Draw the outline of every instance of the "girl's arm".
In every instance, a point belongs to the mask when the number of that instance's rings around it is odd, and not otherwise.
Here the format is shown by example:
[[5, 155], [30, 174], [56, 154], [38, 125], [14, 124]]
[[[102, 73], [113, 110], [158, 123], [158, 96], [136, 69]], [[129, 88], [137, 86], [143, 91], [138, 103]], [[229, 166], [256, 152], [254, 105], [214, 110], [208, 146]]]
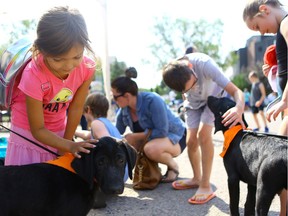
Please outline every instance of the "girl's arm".
[[280, 27], [280, 31], [284, 38], [286, 42], [287, 47], [288, 45], [288, 16], [286, 16], [281, 23]]
[[65, 152], [70, 152], [75, 156], [79, 158], [82, 157], [77, 153], [82, 152], [87, 153], [91, 152], [85, 148], [93, 148], [94, 146], [93, 144], [85, 142], [74, 143], [71, 138], [71, 140], [65, 139], [57, 135], [51, 131], [46, 128], [45, 129], [44, 121], [43, 106], [42, 102], [32, 98], [28, 96], [26, 96], [26, 100], [27, 112], [30, 128], [33, 137], [43, 144], [48, 145], [57, 149], [60, 151]]
[[92, 139], [91, 138], [91, 131], [87, 130], [76, 130], [75, 135], [75, 136], [80, 138], [84, 140]]
[[90, 79], [85, 81], [76, 92], [74, 97], [72, 101], [69, 106], [67, 116], [67, 123], [65, 132], [64, 137], [65, 138], [71, 141], [75, 133], [76, 129], [79, 124], [81, 117], [83, 113], [83, 109], [85, 101], [86, 98], [89, 90], [89, 86], [93, 78], [93, 75]]
[[284, 89], [281, 101], [276, 104], [269, 109], [266, 114], [266, 118], [270, 123], [271, 121], [271, 116], [274, 120], [275, 121], [279, 114], [283, 111], [288, 108], [288, 84], [286, 83], [285, 89]]

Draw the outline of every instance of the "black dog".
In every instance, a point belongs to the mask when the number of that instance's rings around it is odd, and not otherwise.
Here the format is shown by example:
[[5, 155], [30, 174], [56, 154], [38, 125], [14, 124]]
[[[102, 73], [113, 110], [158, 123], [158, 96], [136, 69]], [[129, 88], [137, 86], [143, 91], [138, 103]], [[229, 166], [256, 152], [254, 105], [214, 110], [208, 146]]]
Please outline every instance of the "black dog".
[[[235, 137], [230, 140], [232, 140], [228, 149], [222, 149], [227, 151], [224, 157], [224, 164], [228, 177], [228, 184], [230, 200], [230, 211], [231, 215], [239, 215], [239, 181], [242, 181], [248, 184], [248, 192], [245, 204], [245, 215], [255, 215], [255, 202], [257, 215], [267, 215], [272, 201], [275, 195], [281, 192], [282, 189], [287, 189], [287, 152], [288, 146], [287, 137], [281, 136], [256, 133], [240, 130], [238, 132], [234, 132]], [[221, 122], [223, 120], [221, 116], [229, 109], [235, 106], [235, 102], [227, 98], [216, 98], [212, 96], [208, 96], [208, 106], [215, 116], [215, 133], [220, 130], [223, 132], [226, 142], [226, 134], [235, 129], [237, 126], [230, 128], [224, 126]], [[243, 121], [246, 123], [243, 114]]]
[[[59, 157], [59, 160], [52, 161], [52, 163], [64, 159], [68, 155], [72, 159], [71, 167], [76, 173], [71, 172], [68, 168], [64, 168], [59, 165], [55, 165], [48, 163], [41, 163], [18, 166], [0, 166], [0, 216], [47, 216], [83, 216], [88, 214], [94, 204], [94, 199], [99, 200], [96, 196], [102, 193], [107, 194], [119, 194], [123, 193], [124, 187], [124, 181], [123, 181], [126, 163], [128, 164], [129, 176], [132, 180], [132, 173], [136, 160], [136, 150], [126, 142], [109, 137], [102, 137], [96, 144], [95, 148], [91, 149], [90, 154], [81, 154], [81, 159], [75, 158], [70, 154]], [[101, 203], [96, 203], [96, 207], [106, 207], [106, 202], [101, 198]]]

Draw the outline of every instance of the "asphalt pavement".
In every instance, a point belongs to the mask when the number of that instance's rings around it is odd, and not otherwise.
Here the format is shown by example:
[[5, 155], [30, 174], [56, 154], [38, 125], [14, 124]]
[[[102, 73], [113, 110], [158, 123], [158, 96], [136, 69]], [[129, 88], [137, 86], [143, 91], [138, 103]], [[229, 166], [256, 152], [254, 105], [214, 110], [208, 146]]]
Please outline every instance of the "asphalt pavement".
[[[216, 197], [207, 203], [202, 205], [193, 205], [188, 203], [188, 199], [195, 194], [197, 189], [179, 190], [175, 190], [172, 188], [170, 183], [160, 184], [155, 190], [137, 191], [132, 188], [132, 181], [128, 180], [125, 185], [124, 193], [120, 195], [110, 196], [107, 197], [107, 207], [102, 209], [92, 209], [87, 216], [104, 216], [108, 215], [113, 216], [164, 216], [168, 215], [173, 216], [224, 216], [229, 215], [229, 199], [227, 181], [227, 175], [223, 165], [223, 161], [219, 154], [222, 150], [223, 136], [222, 132], [218, 132], [213, 135], [214, 149], [215, 149], [214, 154], [213, 166], [211, 176], [211, 181], [212, 187], [216, 193]], [[186, 148], [183, 153], [175, 159], [179, 165], [180, 171], [179, 179], [192, 177], [192, 171]], [[242, 183], [240, 185], [241, 192], [240, 195], [240, 215], [244, 215], [243, 211], [247, 191], [246, 184]], [[276, 195], [270, 208], [269, 216], [278, 216], [280, 207], [279, 201], [279, 197]], [[268, 124], [271, 133], [277, 133], [281, 121], [279, 117], [276, 121]], [[245, 115], [246, 120], [251, 128], [255, 127], [253, 118], [250, 112], [246, 112]], [[0, 137], [7, 136], [10, 134], [0, 131]], [[160, 165], [163, 175], [166, 171], [166, 167]]]
[[[215, 149], [212, 173], [211, 174], [211, 179], [212, 187], [215, 191], [217, 196], [206, 204], [200, 205], [193, 205], [188, 203], [188, 199], [195, 194], [197, 189], [179, 190], [175, 190], [172, 188], [170, 183], [160, 184], [156, 189], [147, 191], [137, 191], [132, 188], [132, 181], [128, 180], [125, 186], [124, 194], [108, 197], [107, 202], [107, 207], [102, 209], [91, 210], [88, 216], [102, 216], [106, 215], [119, 216], [164, 216], [168, 215], [175, 216], [224, 216], [229, 215], [229, 198], [227, 182], [227, 175], [224, 167], [222, 158], [219, 155], [222, 149], [223, 137], [222, 132], [217, 132], [213, 137]], [[183, 153], [175, 159], [177, 161], [180, 168], [180, 173], [179, 178], [192, 178], [192, 171], [187, 153], [187, 149], [185, 149]], [[242, 183], [240, 185], [240, 215], [244, 215], [244, 205], [247, 193], [246, 184]], [[270, 208], [269, 216], [278, 216], [280, 207], [278, 194], [276, 195]], [[270, 132], [277, 133], [281, 119], [279, 117], [276, 122], [269, 123]], [[249, 127], [254, 128], [255, 126], [251, 112], [246, 112], [245, 117], [249, 125]], [[161, 166], [163, 175], [165, 173], [166, 167]]]

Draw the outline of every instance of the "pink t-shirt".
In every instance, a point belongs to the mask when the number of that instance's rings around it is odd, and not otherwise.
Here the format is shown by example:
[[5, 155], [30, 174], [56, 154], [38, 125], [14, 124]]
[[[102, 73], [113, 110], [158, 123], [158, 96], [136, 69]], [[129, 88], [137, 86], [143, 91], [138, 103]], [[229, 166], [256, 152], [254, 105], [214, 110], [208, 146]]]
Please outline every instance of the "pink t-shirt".
[[78, 88], [93, 75], [95, 68], [95, 63], [87, 57], [84, 57], [80, 65], [69, 74], [68, 78], [63, 81], [50, 72], [43, 61], [43, 57], [40, 56], [37, 63], [33, 60], [28, 64], [24, 70], [17, 90], [13, 94], [13, 101], [11, 106], [12, 114], [12, 124], [25, 129], [29, 130], [30, 128], [27, 115], [25, 97], [27, 95], [35, 99], [43, 102], [43, 107], [45, 126], [48, 129], [55, 132], [64, 130], [66, 125], [66, 111]]

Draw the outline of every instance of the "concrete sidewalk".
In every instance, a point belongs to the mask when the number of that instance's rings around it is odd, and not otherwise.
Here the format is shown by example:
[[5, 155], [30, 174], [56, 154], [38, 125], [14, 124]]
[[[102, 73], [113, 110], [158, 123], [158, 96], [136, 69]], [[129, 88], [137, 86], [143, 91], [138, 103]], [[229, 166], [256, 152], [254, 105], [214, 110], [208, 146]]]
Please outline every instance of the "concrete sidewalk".
[[[171, 184], [161, 184], [155, 189], [151, 191], [137, 191], [133, 190], [131, 180], [127, 181], [124, 193], [118, 196], [112, 196], [108, 198], [107, 207], [103, 209], [91, 210], [88, 216], [109, 215], [118, 216], [122, 215], [129, 216], [142, 216], [152, 215], [163, 216], [167, 215], [176, 216], [207, 216], [222, 216], [229, 215], [229, 198], [227, 182], [227, 177], [222, 158], [218, 155], [222, 150], [223, 134], [219, 132], [213, 136], [215, 151], [211, 180], [212, 186], [216, 193], [217, 197], [205, 204], [201, 205], [192, 205], [188, 203], [188, 199], [195, 194], [196, 189], [182, 190], [181, 191], [172, 189]], [[192, 178], [192, 171], [186, 149], [180, 156], [176, 158], [180, 168], [180, 178]], [[240, 215], [244, 215], [243, 210], [247, 192], [245, 183], [241, 183], [240, 206]], [[278, 216], [280, 207], [278, 195], [274, 199], [270, 209], [269, 216]], [[281, 121], [279, 117], [276, 122], [269, 123], [270, 131], [276, 133]], [[252, 116], [250, 112], [246, 112], [245, 117], [250, 127], [255, 128]], [[165, 173], [166, 167], [161, 166], [163, 175]]]

